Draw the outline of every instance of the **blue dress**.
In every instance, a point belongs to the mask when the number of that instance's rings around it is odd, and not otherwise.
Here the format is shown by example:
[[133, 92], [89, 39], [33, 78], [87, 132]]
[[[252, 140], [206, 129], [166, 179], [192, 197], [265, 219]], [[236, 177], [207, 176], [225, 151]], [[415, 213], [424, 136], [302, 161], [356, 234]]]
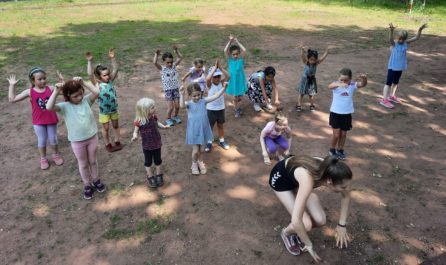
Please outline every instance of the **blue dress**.
[[213, 139], [213, 134], [209, 122], [207, 114], [206, 103], [205, 99], [201, 98], [196, 104], [192, 100], [188, 102], [187, 106], [188, 114], [187, 126], [186, 135], [186, 144], [194, 144], [203, 145], [207, 143], [209, 139]]
[[315, 74], [316, 74], [317, 66], [316, 64], [312, 65], [308, 64], [305, 64], [300, 83], [298, 87], [297, 88], [298, 92], [302, 95], [308, 95], [313, 96], [317, 94], [317, 86]]
[[228, 61], [228, 68], [230, 76], [229, 85], [228, 83], [227, 91], [226, 89], [227, 94], [234, 96], [241, 96], [245, 94], [247, 86], [247, 83], [244, 70], [244, 60], [241, 56], [236, 60], [234, 60], [231, 56]]

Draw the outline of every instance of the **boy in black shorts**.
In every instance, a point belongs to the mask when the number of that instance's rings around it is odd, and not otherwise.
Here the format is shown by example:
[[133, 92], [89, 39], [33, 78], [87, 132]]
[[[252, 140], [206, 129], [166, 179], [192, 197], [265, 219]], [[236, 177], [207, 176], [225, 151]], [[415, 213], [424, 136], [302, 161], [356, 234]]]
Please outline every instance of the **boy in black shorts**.
[[352, 71], [347, 68], [343, 68], [340, 72], [340, 76], [338, 80], [330, 84], [328, 88], [332, 90], [333, 97], [330, 111], [329, 124], [333, 130], [329, 155], [336, 156], [342, 160], [346, 159], [346, 155], [344, 152], [344, 145], [346, 140], [347, 132], [352, 129], [352, 113], [354, 112], [353, 99], [353, 95], [356, 89], [364, 87], [367, 85], [367, 76], [364, 74], [360, 74], [358, 82], [351, 82], [352, 78]]

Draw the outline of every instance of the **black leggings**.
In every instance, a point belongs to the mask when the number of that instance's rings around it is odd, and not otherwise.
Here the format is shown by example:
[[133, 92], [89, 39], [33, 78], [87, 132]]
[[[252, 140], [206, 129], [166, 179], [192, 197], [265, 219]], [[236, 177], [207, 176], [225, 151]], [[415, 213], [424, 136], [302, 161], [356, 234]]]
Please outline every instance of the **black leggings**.
[[150, 167], [152, 166], [152, 162], [153, 160], [156, 166], [162, 165], [161, 164], [162, 162], [161, 157], [161, 148], [153, 150], [143, 150], [145, 159], [144, 167]]

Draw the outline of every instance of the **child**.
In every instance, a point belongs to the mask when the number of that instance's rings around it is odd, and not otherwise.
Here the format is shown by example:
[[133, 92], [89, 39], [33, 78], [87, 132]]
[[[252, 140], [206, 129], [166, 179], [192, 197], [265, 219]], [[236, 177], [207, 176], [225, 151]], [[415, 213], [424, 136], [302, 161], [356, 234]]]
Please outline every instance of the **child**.
[[[179, 58], [173, 63], [173, 56], [170, 52], [166, 52], [162, 55], [162, 59], [164, 66], [158, 65], [158, 58], [161, 52], [160, 50], [157, 50], [154, 57], [153, 62], [157, 69], [160, 70], [164, 93], [165, 93], [165, 99], [167, 103], [168, 107], [167, 117], [166, 124], [169, 126], [173, 126], [175, 121], [175, 123], [180, 124], [182, 121], [178, 115], [179, 109], [179, 100], [180, 96], [179, 90], [180, 86], [177, 75], [177, 71], [176, 67], [179, 65], [183, 58], [177, 46], [172, 47]], [[172, 113], [174, 110], [174, 116], [172, 120]]]
[[[112, 152], [120, 150], [124, 147], [120, 142], [120, 137], [119, 116], [116, 89], [113, 85], [113, 81], [116, 79], [118, 72], [118, 66], [115, 57], [114, 49], [109, 49], [109, 56], [112, 66], [111, 74], [109, 69], [102, 65], [98, 64], [93, 71], [92, 63], [93, 57], [91, 53], [87, 51], [86, 56], [88, 63], [87, 68], [88, 74], [93, 85], [98, 85], [100, 91], [98, 100], [99, 104], [99, 121], [102, 126], [102, 133], [105, 143], [107, 151]], [[115, 147], [110, 143], [109, 128], [110, 121], [111, 121], [114, 131]]]
[[319, 60], [318, 56], [318, 52], [316, 50], [308, 49], [305, 57], [305, 49], [303, 46], [301, 49], [301, 58], [303, 63], [305, 64], [300, 83], [297, 89], [299, 94], [298, 101], [296, 107], [296, 111], [302, 111], [301, 103], [304, 95], [308, 95], [310, 102], [310, 111], [314, 111], [315, 109], [314, 101], [314, 97], [317, 93], [317, 86], [315, 74], [316, 74], [317, 66], [324, 61], [328, 54], [330, 48], [328, 48]]
[[244, 71], [244, 59], [246, 56], [246, 49], [233, 35], [229, 35], [229, 40], [227, 44], [224, 49], [225, 58], [228, 60], [228, 68], [231, 78], [229, 81], [227, 92], [230, 95], [234, 96], [233, 102], [235, 110], [235, 116], [236, 118], [240, 117], [242, 112], [240, 106], [242, 98], [246, 91], [246, 85], [247, 83]]
[[180, 105], [182, 108], [187, 107], [188, 113], [188, 117], [186, 135], [186, 144], [192, 145], [192, 167], [191, 165], [192, 174], [196, 175], [200, 174], [205, 174], [207, 171], [201, 155], [201, 147], [205, 145], [208, 140], [213, 138], [212, 132], [207, 115], [206, 104], [219, 98], [224, 92], [226, 88], [226, 85], [217, 93], [212, 96], [204, 98], [202, 96], [202, 92], [200, 86], [196, 83], [192, 83], [188, 85], [187, 90], [189, 96], [191, 100], [185, 103], [184, 96], [185, 89], [182, 87], [180, 93]]
[[261, 110], [261, 107], [265, 108], [268, 110], [272, 110], [271, 102], [272, 94], [274, 91], [275, 102], [276, 106], [280, 104], [279, 97], [279, 93], [275, 81], [275, 74], [276, 72], [274, 68], [269, 66], [262, 71], [258, 71], [252, 74], [248, 82], [248, 89], [246, 93], [248, 97], [253, 103], [254, 110], [258, 112]]
[[[98, 140], [97, 133], [97, 127], [91, 106], [98, 97], [100, 92], [97, 87], [90, 83], [84, 83], [81, 77], [76, 77], [58, 87], [64, 97], [65, 102], [55, 104], [58, 95], [58, 91], [54, 90], [47, 104], [47, 110], [56, 111], [65, 118], [65, 122], [68, 134], [68, 139], [71, 143], [72, 149], [77, 159], [80, 173], [84, 186], [84, 199], [89, 200], [92, 198], [94, 192], [93, 188], [100, 193], [105, 191], [106, 187], [101, 181], [98, 176], [97, 153]], [[91, 93], [84, 96], [84, 88], [88, 89]]]
[[329, 155], [337, 157], [342, 160], [346, 160], [346, 155], [344, 152], [344, 145], [346, 140], [347, 132], [352, 129], [352, 113], [354, 112], [353, 99], [353, 95], [357, 88], [361, 88], [367, 86], [367, 76], [364, 74], [359, 74], [360, 82], [351, 82], [352, 76], [352, 71], [347, 68], [343, 68], [340, 72], [340, 76], [338, 81], [333, 82], [327, 87], [332, 90], [333, 97], [330, 110], [329, 125], [332, 127], [333, 131], [330, 150], [329, 151]]
[[[152, 188], [162, 187], [164, 183], [163, 176], [161, 172], [161, 145], [162, 147], [161, 136], [157, 128], [167, 128], [170, 126], [166, 126], [159, 122], [155, 114], [156, 112], [155, 103], [153, 99], [149, 98], [141, 98], [136, 105], [136, 117], [134, 122], [135, 126], [132, 139], [131, 140], [132, 142], [138, 138], [138, 131], [141, 136], [143, 151], [145, 159], [144, 167], [146, 168], [148, 185]], [[151, 169], [152, 161], [155, 163], [156, 169], [156, 174], [154, 177]]]
[[[396, 90], [401, 76], [403, 71], [407, 70], [407, 62], [406, 53], [408, 48], [408, 44], [417, 40], [420, 38], [422, 30], [426, 28], [428, 24], [424, 24], [420, 27], [416, 36], [408, 40], [408, 35], [407, 31], [403, 30], [399, 31], [397, 41], [395, 41], [393, 37], [393, 33], [395, 28], [392, 23], [389, 24], [390, 32], [389, 36], [391, 47], [391, 52], [388, 64], [388, 68], [386, 84], [383, 89], [383, 98], [379, 100], [379, 104], [387, 108], [393, 108], [394, 106], [391, 102], [399, 104], [402, 102], [396, 96]], [[390, 87], [390, 93], [388, 92]]]
[[[262, 131], [260, 137], [260, 142], [262, 150], [262, 154], [264, 158], [264, 163], [271, 166], [270, 155], [275, 155], [277, 151], [279, 151], [277, 155], [280, 161], [284, 159], [283, 155], [289, 155], [289, 151], [291, 146], [292, 132], [288, 124], [288, 120], [287, 116], [283, 112], [283, 107], [278, 107], [276, 112], [274, 121], [268, 122]], [[280, 151], [276, 148], [279, 147]]]
[[191, 83], [193, 82], [197, 82], [200, 86], [200, 87], [204, 93], [206, 89], [206, 80], [205, 73], [204, 61], [198, 58], [194, 60], [194, 66], [190, 68], [188, 73], [182, 77], [182, 82], [186, 82], [186, 86]]
[[[44, 170], [48, 169], [50, 165], [46, 155], [47, 140], [53, 152], [52, 159], [56, 165], [62, 165], [64, 161], [58, 151], [57, 128], [58, 119], [56, 114], [48, 110], [46, 106], [48, 100], [55, 89], [51, 87], [47, 86], [46, 75], [45, 71], [41, 68], [35, 67], [29, 73], [29, 79], [31, 84], [30, 88], [23, 91], [18, 95], [15, 94], [15, 87], [19, 80], [17, 80], [15, 75], [11, 75], [7, 80], [9, 81], [9, 102], [15, 103], [30, 97], [31, 108], [32, 106], [32, 121], [34, 130], [37, 137], [38, 144], [37, 144], [40, 155], [40, 168]], [[62, 75], [58, 72], [59, 79], [63, 80]]]
[[[206, 105], [207, 113], [211, 129], [212, 131], [216, 122], [219, 138], [219, 144], [223, 149], [228, 150], [230, 146], [225, 142], [224, 135], [224, 127], [223, 127], [225, 120], [225, 106], [224, 95], [221, 95], [219, 98], [212, 102], [210, 102]], [[223, 81], [227, 81], [230, 80], [230, 76], [228, 72], [219, 65], [215, 65], [215, 66], [211, 68], [208, 75], [206, 79], [208, 89], [209, 87], [208, 96], [210, 97], [218, 93], [222, 89], [223, 85]], [[209, 139], [204, 152], [211, 152], [213, 139]], [[222, 78], [222, 74], [226, 75]], [[219, 61], [216, 62], [219, 64]]]

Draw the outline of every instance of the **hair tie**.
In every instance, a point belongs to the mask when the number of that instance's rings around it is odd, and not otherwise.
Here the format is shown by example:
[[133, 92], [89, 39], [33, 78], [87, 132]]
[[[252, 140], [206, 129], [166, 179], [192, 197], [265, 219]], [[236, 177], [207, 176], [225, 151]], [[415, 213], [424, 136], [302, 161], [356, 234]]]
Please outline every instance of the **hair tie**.
[[31, 69], [29, 73], [29, 78], [31, 79], [35, 73], [41, 72], [45, 72], [44, 71], [42, 68], [38, 67], [35, 67]]

